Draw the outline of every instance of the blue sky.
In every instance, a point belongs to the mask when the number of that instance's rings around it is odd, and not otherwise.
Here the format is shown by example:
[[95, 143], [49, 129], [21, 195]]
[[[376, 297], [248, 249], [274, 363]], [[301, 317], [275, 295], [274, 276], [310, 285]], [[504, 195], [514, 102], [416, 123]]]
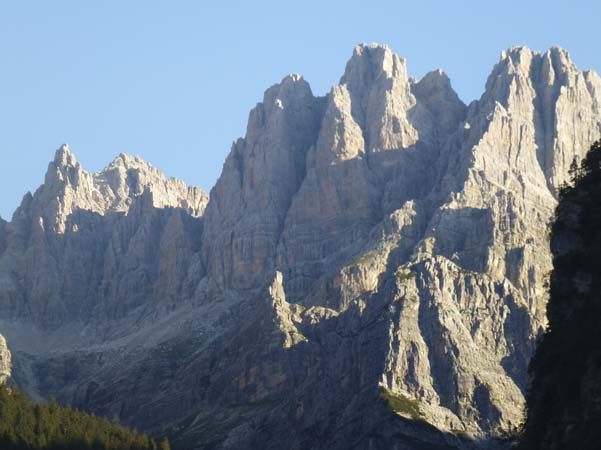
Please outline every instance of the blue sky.
[[485, 80], [503, 48], [522, 44], [542, 51], [555, 44], [567, 48], [579, 68], [601, 70], [598, 27], [601, 20], [601, 1], [402, 1], [218, 1], [25, 1], [2, 2], [0, 9], [0, 216], [9, 219], [25, 192], [37, 188], [57, 147], [67, 141], [85, 168], [96, 172], [109, 163], [120, 151], [139, 155], [171, 175], [209, 190], [217, 178], [233, 140], [244, 134], [249, 110], [262, 98], [263, 91], [289, 73], [301, 73], [311, 84], [314, 94], [323, 95], [338, 81], [354, 46], [361, 41], [387, 43], [395, 52], [407, 59], [409, 74], [419, 78], [428, 71], [439, 67], [446, 71], [461, 98], [468, 103], [481, 95]]

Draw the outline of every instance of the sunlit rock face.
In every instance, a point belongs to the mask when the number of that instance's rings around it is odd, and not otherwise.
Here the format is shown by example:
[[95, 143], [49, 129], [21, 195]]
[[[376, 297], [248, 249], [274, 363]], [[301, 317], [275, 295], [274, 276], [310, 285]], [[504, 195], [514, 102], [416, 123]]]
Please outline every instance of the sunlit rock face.
[[12, 357], [7, 345], [6, 340], [1, 334], [0, 336], [0, 384], [5, 384], [9, 377], [10, 379], [12, 367]]
[[[519, 46], [502, 53], [480, 99], [464, 106], [442, 70], [431, 71], [420, 80], [409, 78], [405, 61], [383, 45], [358, 45], [339, 83], [324, 97], [315, 96], [304, 78], [293, 74], [267, 90], [249, 117], [246, 136], [235, 142], [210, 196], [169, 178], [140, 159], [122, 155], [97, 175], [85, 172], [65, 146], [58, 150], [41, 189], [26, 197], [10, 223], [0, 222], [0, 331], [10, 339], [15, 361], [14, 378], [42, 399], [51, 395], [152, 431], [173, 429], [180, 448], [264, 449], [388, 449], [489, 447], [521, 423], [528, 364], [538, 337], [546, 325], [547, 277], [552, 265], [547, 233], [558, 189], [568, 178], [569, 169], [601, 134], [601, 79], [593, 72], [580, 72], [563, 49], [553, 48], [543, 54]], [[399, 400], [389, 404], [380, 394]]]
[[85, 171], [67, 146], [63, 145], [56, 152], [55, 158], [49, 165], [44, 183], [33, 195], [28, 193], [3, 231], [4, 251], [0, 257], [0, 309], [4, 317], [32, 322], [44, 329], [53, 329], [74, 321], [88, 322], [119, 318], [139, 307], [155, 302], [169, 304], [176, 303], [194, 248], [200, 246], [201, 218], [209, 198], [200, 189], [188, 187], [179, 180], [166, 178], [161, 172], [139, 158], [121, 154], [103, 171], [93, 174]]

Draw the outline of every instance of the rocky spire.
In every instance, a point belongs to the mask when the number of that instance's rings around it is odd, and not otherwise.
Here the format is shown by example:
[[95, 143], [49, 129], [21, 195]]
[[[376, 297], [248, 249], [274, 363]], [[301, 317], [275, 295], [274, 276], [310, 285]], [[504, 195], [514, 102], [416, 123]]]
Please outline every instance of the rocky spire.
[[[497, 103], [503, 110], [502, 114], [509, 114], [534, 124], [533, 136], [537, 154], [536, 158], [544, 175], [546, 183], [553, 194], [567, 180], [569, 167], [574, 159], [581, 160], [585, 152], [600, 134], [599, 121], [601, 116], [600, 99], [601, 81], [594, 71], [581, 72], [570, 59], [568, 52], [558, 47], [553, 47], [543, 54], [533, 51], [526, 47], [513, 47], [501, 54], [500, 60], [494, 68], [486, 84], [486, 89], [479, 103], [481, 117], [485, 117], [484, 110], [494, 113]], [[562, 130], [573, 130], [568, 133]]]
[[362, 130], [368, 151], [378, 151], [403, 148], [407, 148], [415, 143], [420, 136], [408, 117], [408, 112], [415, 104], [415, 99], [411, 93], [407, 73], [406, 62], [391, 51], [387, 46], [374, 44], [370, 45], [361, 44], [355, 48], [353, 55], [347, 64], [344, 75], [340, 82], [341, 87], [346, 87], [349, 93], [352, 117]]
[[4, 384], [8, 379], [11, 375], [12, 363], [12, 358], [5, 339], [4, 336], [0, 335], [0, 384]]
[[[104, 412], [123, 414], [128, 421], [156, 430], [194, 418], [194, 427], [182, 428], [183, 439], [199, 443], [199, 430], [219, 428], [218, 441], [206, 444], [223, 448], [367, 448], [384, 449], [396, 446], [457, 447], [457, 430], [487, 443], [519, 425], [529, 359], [545, 322], [546, 278], [551, 262], [546, 228], [556, 204], [555, 193], [570, 165], [601, 133], [599, 76], [576, 69], [565, 51], [555, 48], [542, 55], [521, 46], [507, 50], [493, 69], [481, 98], [465, 109], [442, 70], [432, 71], [418, 81], [408, 78], [405, 62], [384, 45], [356, 47], [341, 80], [325, 98], [315, 98], [303, 78], [292, 74], [270, 88], [249, 116], [246, 137], [235, 141], [203, 217], [206, 198], [131, 156], [121, 155], [98, 175], [85, 172], [67, 150], [61, 149], [48, 174], [50, 183], [25, 199], [16, 219], [4, 227], [6, 248], [0, 256], [0, 319], [13, 326], [32, 323], [45, 331], [32, 345], [31, 360], [47, 370], [36, 384]], [[377, 395], [380, 388], [413, 407], [430, 426], [413, 425], [391, 413]], [[65, 347], [49, 361], [33, 347], [49, 340]], [[87, 339], [90, 346], [75, 351], [69, 346]], [[223, 405], [242, 405], [251, 418]], [[258, 433], [256, 422], [276, 433]], [[65, 387], [65, 373], [74, 377]]]
[[77, 164], [77, 160], [74, 154], [71, 152], [68, 144], [64, 143], [56, 150], [55, 155], [53, 162], [57, 167], [61, 167], [74, 166]]

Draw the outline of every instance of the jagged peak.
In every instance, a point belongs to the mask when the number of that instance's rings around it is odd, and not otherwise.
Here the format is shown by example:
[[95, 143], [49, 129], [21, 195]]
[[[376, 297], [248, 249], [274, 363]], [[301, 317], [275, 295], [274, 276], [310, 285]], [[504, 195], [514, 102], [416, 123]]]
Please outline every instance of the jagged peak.
[[115, 161], [119, 160], [125, 162], [125, 163], [133, 161], [138, 161], [142, 159], [139, 156], [135, 155], [131, 155], [126, 153], [120, 152], [114, 160]]
[[536, 50], [532, 50], [526, 46], [514, 46], [501, 52], [500, 59], [493, 72], [507, 71], [508, 74], [519, 73], [528, 74], [533, 61], [541, 62], [547, 60], [549, 64], [557, 72], [564, 72], [570, 70], [577, 70], [569, 55], [568, 51], [558, 46], [552, 46], [543, 54]]
[[547, 52], [548, 53], [552, 56], [560, 56], [566, 58], [566, 59], [571, 61], [568, 51], [562, 47], [555, 45], [557, 46], [551, 46]]
[[501, 52], [500, 60], [493, 70], [493, 74], [500, 75], [504, 73], [508, 75], [518, 74], [529, 75], [533, 60], [538, 60], [540, 57], [540, 52], [531, 50], [528, 46], [514, 46]]
[[56, 165], [60, 167], [73, 166], [78, 164], [77, 160], [74, 154], [70, 149], [68, 144], [64, 143], [56, 150], [53, 162]]
[[[150, 172], [161, 173], [163, 172], [139, 156], [121, 152], [103, 169], [96, 173], [90, 173], [90, 175], [95, 176], [101, 175], [107, 171], [120, 167], [126, 169], [141, 169]], [[48, 173], [53, 176], [58, 173], [57, 168], [61, 173], [63, 168], [75, 167], [87, 173], [82, 167], [68, 144], [63, 144], [56, 150], [54, 160], [50, 163]]]
[[75, 182], [79, 178], [75, 175], [82, 171], [81, 166], [67, 144], [63, 144], [56, 150], [54, 158], [48, 165], [44, 180], [44, 185], [49, 186], [55, 186], [62, 185], [65, 183]]
[[264, 92], [263, 104], [268, 107], [272, 106], [277, 102], [280, 107], [287, 102], [307, 96], [313, 96], [309, 83], [299, 74], [289, 74], [283, 78], [280, 82], [273, 85]]
[[[564, 85], [572, 83], [576, 74], [582, 73], [571, 60], [567, 51], [559, 46], [553, 46], [544, 53], [530, 49], [526, 46], [515, 46], [501, 52], [501, 57], [499, 61], [494, 67], [487, 80], [485, 91], [482, 98], [491, 97], [504, 103], [510, 92], [509, 88], [516, 77], [523, 80], [528, 79], [535, 85], [553, 85], [558, 83]], [[518, 85], [524, 86], [524, 82]]]
[[147, 168], [154, 171], [160, 170], [156, 168], [139, 156], [135, 155], [136, 156], [121, 152], [116, 156], [106, 168], [101, 171], [102, 172], [112, 169], [116, 167], [122, 167], [126, 169], [131, 168], [138, 168], [142, 167]]
[[311, 103], [315, 100], [309, 83], [299, 74], [289, 74], [283, 78], [280, 82], [273, 85], [267, 89], [264, 93], [262, 102], [260, 102], [250, 111], [247, 127], [247, 135], [257, 129], [262, 127], [269, 122], [271, 117], [287, 110], [292, 111], [302, 109], [301, 105], [305, 105]]
[[418, 100], [430, 105], [440, 105], [445, 102], [445, 108], [452, 108], [457, 111], [464, 110], [465, 105], [453, 88], [450, 79], [442, 69], [436, 69], [424, 75], [419, 81], [412, 83], [412, 92]]
[[508, 59], [518, 59], [523, 56], [526, 55], [530, 56], [539, 54], [539, 52], [531, 50], [528, 46], [522, 45], [517, 46], [513, 46], [501, 51], [500, 58], [501, 61]]
[[360, 55], [367, 51], [368, 52], [373, 50], [380, 51], [391, 51], [390, 47], [386, 44], [374, 43], [369, 44], [364, 42], [356, 45], [354, 49], [354, 55]]
[[[47, 217], [57, 217], [56, 229], [60, 232], [64, 232], [64, 225], [69, 213], [76, 207], [104, 214], [108, 211], [127, 211], [132, 198], [140, 195], [144, 189], [149, 189], [154, 197], [155, 206], [160, 207], [169, 206], [184, 207], [194, 216], [202, 215], [208, 199], [207, 195], [199, 188], [191, 186], [176, 178], [167, 178], [163, 172], [140, 157], [120, 152], [110, 164], [100, 171], [94, 173], [86, 171], [76, 160], [68, 145], [64, 144], [56, 152], [55, 159], [49, 163], [44, 182], [36, 191], [34, 195], [25, 196], [18, 210], [25, 210], [33, 204], [38, 210], [37, 214]], [[54, 202], [63, 204], [59, 207], [47, 205]]]
[[556, 74], [560, 74], [577, 70], [579, 69], [576, 66], [572, 61], [568, 52], [568, 51], [558, 46], [553, 46], [542, 56], [547, 62], [548, 65], [553, 68], [553, 70]]
[[287, 74], [281, 81], [280, 84], [284, 84], [291, 83], [300, 82], [304, 81], [304, 80], [303, 76], [297, 73]]
[[361, 43], [354, 48], [353, 54], [346, 65], [345, 72], [341, 80], [341, 84], [369, 83], [379, 76], [383, 75], [387, 78], [401, 78], [407, 81], [406, 61], [391, 50], [387, 45], [377, 44], [378, 43], [367, 44]]
[[441, 68], [437, 68], [429, 72], [425, 75], [425, 77], [430, 76], [439, 76], [437, 77], [448, 79], [448, 77], [445, 71]]
[[427, 73], [418, 81], [417, 80], [416, 84], [433, 85], [445, 86], [451, 87], [451, 82], [448, 76], [442, 69], [438, 68]]

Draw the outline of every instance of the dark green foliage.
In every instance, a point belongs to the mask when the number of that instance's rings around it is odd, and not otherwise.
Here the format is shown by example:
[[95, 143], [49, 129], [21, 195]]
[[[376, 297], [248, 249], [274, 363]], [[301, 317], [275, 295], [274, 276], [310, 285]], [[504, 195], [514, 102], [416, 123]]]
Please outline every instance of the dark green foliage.
[[550, 280], [550, 301], [548, 307], [549, 326], [530, 365], [532, 383], [527, 403], [528, 415], [518, 447], [522, 450], [531, 449], [573, 449], [584, 450], [601, 448], [601, 143], [595, 143], [580, 167], [574, 163], [571, 169], [572, 185], [564, 187], [560, 192], [551, 237], [554, 267]]
[[379, 396], [386, 401], [389, 408], [395, 412], [413, 420], [419, 421], [424, 420], [418, 401], [397, 393], [393, 393], [383, 388]]
[[[107, 419], [71, 409], [70, 407], [62, 408], [54, 400], [48, 403], [32, 403], [23, 391], [1, 385], [0, 390], [0, 449], [7, 450], [157, 450], [156, 442], [144, 434], [140, 434]], [[169, 444], [166, 440], [161, 445], [160, 449], [169, 449]]]
[[168, 440], [166, 437], [161, 441], [160, 450], [171, 450], [170, 447], [170, 445]]
[[369, 252], [367, 253], [362, 255], [358, 258], [353, 261], [349, 264], [349, 267], [351, 267], [359, 265], [366, 264], [371, 261], [376, 257], [376, 253], [374, 252]]

